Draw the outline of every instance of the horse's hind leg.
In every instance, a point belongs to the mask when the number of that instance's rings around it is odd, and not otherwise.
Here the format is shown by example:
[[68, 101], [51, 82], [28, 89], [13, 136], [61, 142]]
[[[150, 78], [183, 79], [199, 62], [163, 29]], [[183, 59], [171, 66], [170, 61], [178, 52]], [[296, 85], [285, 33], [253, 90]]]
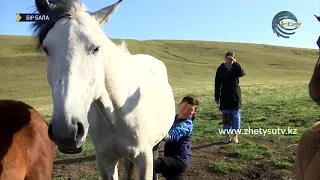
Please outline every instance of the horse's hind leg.
[[150, 149], [140, 153], [135, 159], [135, 163], [137, 166], [139, 173], [140, 180], [152, 180], [153, 178], [153, 156], [152, 149]]
[[[159, 155], [159, 146], [160, 142], [155, 146], [154, 146], [152, 150], [153, 154], [153, 162], [158, 159]], [[158, 180], [159, 178], [157, 174], [154, 174], [153, 176], [153, 180]]]
[[103, 180], [118, 180], [118, 167], [117, 167], [119, 159], [112, 159], [96, 151], [96, 163]]
[[136, 173], [134, 165], [129, 159], [123, 159], [124, 171], [124, 180], [132, 180], [132, 179], [136, 180], [137, 176], [136, 178]]

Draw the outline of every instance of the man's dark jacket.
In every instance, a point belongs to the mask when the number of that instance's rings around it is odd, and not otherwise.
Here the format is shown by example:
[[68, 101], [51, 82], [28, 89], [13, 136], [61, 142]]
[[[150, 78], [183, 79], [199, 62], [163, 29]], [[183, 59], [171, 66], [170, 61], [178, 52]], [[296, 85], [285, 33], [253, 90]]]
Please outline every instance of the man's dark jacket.
[[241, 89], [239, 85], [239, 77], [241, 77], [245, 75], [244, 70], [243, 70], [238, 62], [236, 62], [232, 64], [232, 69], [231, 67], [230, 72], [225, 63], [222, 63], [218, 68], [216, 72], [215, 81], [215, 90], [214, 94], [215, 98], [216, 101], [220, 101], [220, 105], [219, 110], [236, 110], [241, 109], [242, 105], [242, 96]]

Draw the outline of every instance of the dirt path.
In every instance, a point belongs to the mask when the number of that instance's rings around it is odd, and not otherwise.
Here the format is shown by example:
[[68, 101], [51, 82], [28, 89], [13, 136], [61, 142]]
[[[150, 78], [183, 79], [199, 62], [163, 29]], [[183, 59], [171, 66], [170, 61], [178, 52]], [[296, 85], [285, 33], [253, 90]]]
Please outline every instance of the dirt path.
[[[264, 161], [259, 161], [248, 162], [249, 169], [243, 173], [236, 173], [222, 174], [209, 172], [208, 168], [213, 162], [218, 161], [222, 161], [228, 159], [232, 162], [232, 158], [224, 156], [223, 151], [224, 146], [219, 142], [200, 141], [192, 143], [192, 151], [193, 155], [191, 165], [189, 169], [185, 174], [185, 180], [209, 180], [213, 179], [220, 180], [244, 180], [248, 179], [271, 180], [282, 180], [293, 179], [295, 178], [293, 168], [289, 169], [279, 169], [271, 165], [267, 165]], [[88, 157], [80, 157], [75, 159], [63, 160], [57, 160], [54, 169], [54, 179], [67, 179], [71, 180], [88, 179], [98, 179], [98, 173], [95, 164], [95, 159], [93, 155]], [[283, 143], [269, 141], [257, 140], [260, 144], [264, 144], [270, 147], [275, 148], [283, 147]], [[120, 172], [122, 168], [120, 165]]]

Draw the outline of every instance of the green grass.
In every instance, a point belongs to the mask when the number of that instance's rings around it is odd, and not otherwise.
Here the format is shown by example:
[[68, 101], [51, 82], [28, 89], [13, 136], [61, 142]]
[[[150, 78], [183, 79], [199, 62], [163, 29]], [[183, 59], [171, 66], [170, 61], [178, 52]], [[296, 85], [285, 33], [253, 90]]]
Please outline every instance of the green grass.
[[283, 162], [280, 162], [277, 164], [279, 168], [284, 169], [288, 169], [292, 167], [292, 164], [291, 163], [286, 161], [281, 161]]
[[228, 151], [227, 156], [231, 157], [240, 158], [251, 160], [260, 160], [265, 155], [271, 156], [273, 152], [272, 150], [265, 146], [261, 145], [251, 142], [244, 142], [239, 145], [231, 144], [228, 146], [227, 153]]
[[[162, 60], [167, 66], [170, 82], [174, 91], [176, 102], [180, 100], [184, 94], [191, 93], [197, 95], [201, 103], [195, 124], [193, 141], [204, 140], [222, 140], [223, 136], [217, 130], [222, 128], [218, 107], [213, 100], [213, 91], [214, 84], [213, 80], [217, 67], [224, 61], [223, 57], [227, 51], [232, 50], [236, 53], [238, 61], [245, 70], [246, 76], [240, 79], [243, 96], [242, 121], [242, 128], [285, 129], [297, 129], [297, 134], [290, 135], [284, 134], [240, 134], [240, 144], [236, 145], [232, 144], [220, 147], [227, 160], [216, 161], [208, 169], [212, 172], [241, 172], [249, 166], [249, 162], [266, 162], [283, 169], [291, 168], [293, 164], [283, 157], [293, 152], [295, 147], [285, 147], [260, 144], [256, 142], [271, 140], [275, 142], [285, 142], [289, 144], [295, 144], [306, 128], [319, 120], [319, 111], [317, 105], [311, 101], [308, 92], [308, 83], [318, 56], [317, 50], [294, 48], [255, 44], [195, 41], [143, 41], [127, 40], [129, 50], [133, 53], [148, 53]], [[33, 41], [30, 37], [12, 36], [0, 36], [0, 75], [1, 79], [0, 94], [0, 99], [13, 99], [25, 101], [36, 108], [48, 121], [52, 113], [51, 92], [46, 77], [46, 63], [45, 56], [35, 51]], [[93, 145], [88, 138], [85, 151], [80, 156], [93, 155]], [[56, 158], [71, 158], [71, 155], [66, 155], [56, 152]], [[229, 159], [236, 159], [235, 162], [242, 165], [226, 164]], [[90, 174], [87, 176], [96, 176]]]
[[209, 169], [208, 170], [215, 173], [222, 173], [226, 174], [231, 173], [239, 173], [244, 172], [246, 168], [247, 168], [245, 164], [236, 163], [220, 162], [215, 162], [207, 168]]

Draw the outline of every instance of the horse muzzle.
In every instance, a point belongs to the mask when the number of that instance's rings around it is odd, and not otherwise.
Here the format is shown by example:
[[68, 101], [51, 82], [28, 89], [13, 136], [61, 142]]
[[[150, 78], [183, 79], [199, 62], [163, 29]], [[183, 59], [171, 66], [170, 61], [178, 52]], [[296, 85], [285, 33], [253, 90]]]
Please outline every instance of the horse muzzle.
[[58, 149], [61, 153], [68, 154], [77, 154], [81, 153], [84, 149], [84, 142], [80, 147], [76, 148], [72, 148], [70, 149], [59, 146], [58, 145]]
[[60, 152], [68, 154], [76, 154], [82, 152], [85, 140], [85, 131], [84, 127], [82, 123], [78, 121], [77, 121], [75, 122], [74, 122], [68, 126], [62, 126], [58, 124], [53, 124], [52, 122], [49, 124], [48, 133], [50, 140], [54, 142], [57, 145]]

